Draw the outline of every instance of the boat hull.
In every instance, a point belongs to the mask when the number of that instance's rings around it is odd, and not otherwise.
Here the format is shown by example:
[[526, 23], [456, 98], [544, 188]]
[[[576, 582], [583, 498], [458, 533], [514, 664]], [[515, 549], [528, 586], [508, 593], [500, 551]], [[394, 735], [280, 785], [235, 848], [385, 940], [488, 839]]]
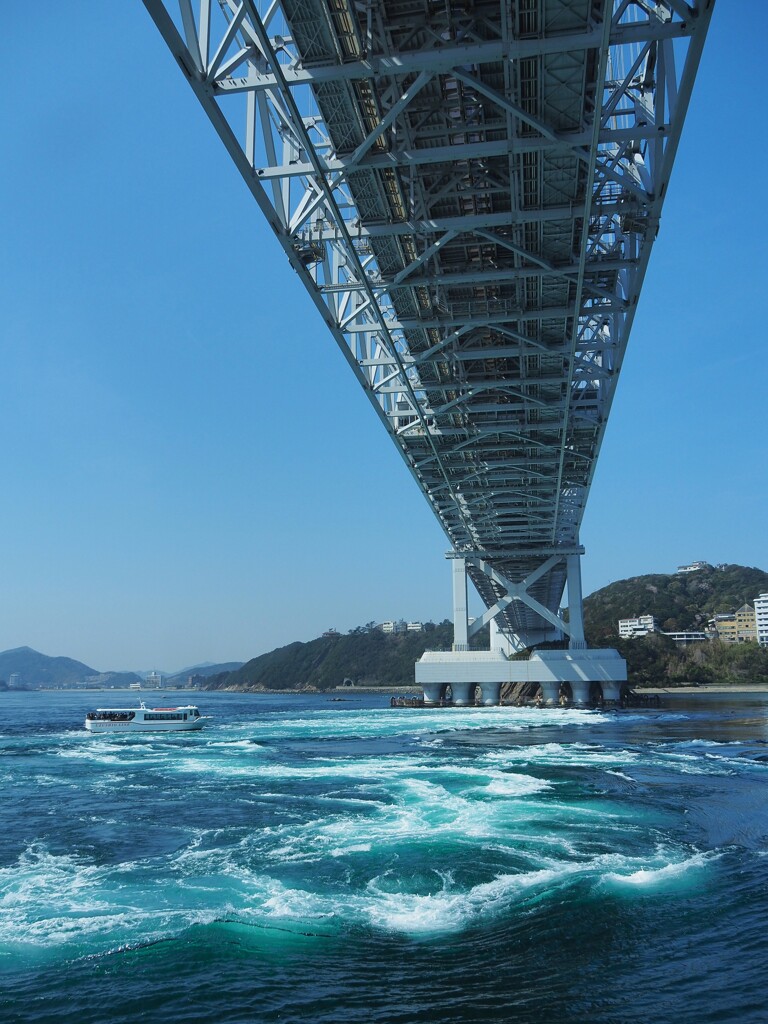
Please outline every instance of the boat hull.
[[86, 720], [85, 725], [86, 730], [96, 733], [111, 732], [165, 732], [198, 731], [203, 728], [206, 723], [207, 719], [202, 717], [192, 721], [183, 722], [173, 721], [164, 722], [160, 721], [152, 721], [148, 722], [138, 721]]

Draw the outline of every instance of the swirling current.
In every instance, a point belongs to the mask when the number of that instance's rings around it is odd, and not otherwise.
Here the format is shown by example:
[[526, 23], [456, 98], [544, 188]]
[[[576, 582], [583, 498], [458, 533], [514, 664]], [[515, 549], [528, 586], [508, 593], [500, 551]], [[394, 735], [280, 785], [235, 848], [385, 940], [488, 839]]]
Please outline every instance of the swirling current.
[[[666, 699], [662, 709], [606, 712], [527, 708], [389, 709], [386, 696], [196, 694], [202, 712], [215, 716], [204, 731], [184, 734], [91, 735], [82, 728], [85, 711], [108, 702], [106, 693], [0, 693], [0, 1022], [18, 1024], [159, 1021], [169, 1024], [433, 1024], [501, 1024], [764, 1024], [768, 1019], [768, 695]], [[124, 706], [136, 696], [110, 695]]]

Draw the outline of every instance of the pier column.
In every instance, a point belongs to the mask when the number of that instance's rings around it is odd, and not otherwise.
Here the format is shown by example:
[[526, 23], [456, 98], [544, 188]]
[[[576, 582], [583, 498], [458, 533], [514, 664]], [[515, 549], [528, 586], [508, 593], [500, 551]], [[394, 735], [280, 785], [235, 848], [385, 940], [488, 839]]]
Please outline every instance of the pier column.
[[452, 558], [453, 597], [454, 623], [454, 634], [453, 651], [464, 651], [469, 649], [468, 638], [467, 585], [466, 562], [465, 558]]
[[577, 681], [571, 681], [571, 687], [574, 707], [587, 707], [589, 702], [591, 682], [584, 680]]
[[601, 682], [603, 698], [606, 703], [619, 704], [621, 699], [621, 688], [623, 683], [611, 680]]
[[500, 692], [502, 684], [500, 681], [495, 683], [485, 683], [481, 684], [482, 690], [482, 706], [495, 706], [500, 704]]
[[559, 706], [559, 694], [560, 682], [556, 680], [554, 681], [546, 681], [540, 683], [543, 699], [543, 705], [547, 707]]
[[452, 682], [451, 686], [453, 697], [453, 706], [469, 706], [470, 702], [470, 692], [474, 689], [475, 683], [465, 682]]
[[422, 688], [425, 705], [440, 705], [444, 683], [423, 683]]
[[582, 649], [586, 647], [583, 622], [583, 609], [580, 558], [579, 553], [571, 553], [566, 556], [569, 622], [568, 626], [570, 636], [569, 649]]

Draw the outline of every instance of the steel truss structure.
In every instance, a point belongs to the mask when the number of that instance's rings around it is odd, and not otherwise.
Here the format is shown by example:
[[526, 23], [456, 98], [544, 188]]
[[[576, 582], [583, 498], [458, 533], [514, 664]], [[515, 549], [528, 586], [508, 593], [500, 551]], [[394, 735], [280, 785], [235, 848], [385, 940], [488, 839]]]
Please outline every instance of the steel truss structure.
[[579, 529], [715, 0], [221, 0], [142, 0], [318, 309], [502, 631], [524, 644], [551, 631], [566, 586], [578, 591]]

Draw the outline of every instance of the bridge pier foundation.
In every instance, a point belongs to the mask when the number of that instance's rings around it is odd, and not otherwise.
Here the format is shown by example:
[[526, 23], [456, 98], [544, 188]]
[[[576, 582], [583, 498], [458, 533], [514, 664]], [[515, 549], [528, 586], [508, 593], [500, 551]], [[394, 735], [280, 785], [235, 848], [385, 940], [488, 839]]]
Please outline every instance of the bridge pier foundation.
[[441, 682], [435, 683], [422, 683], [423, 697], [425, 706], [438, 706], [442, 703], [445, 690], [446, 684]]
[[602, 686], [603, 698], [606, 703], [615, 704], [619, 704], [621, 700], [621, 693], [622, 683], [618, 681], [607, 680], [602, 682]]
[[543, 706], [550, 707], [554, 707], [559, 705], [559, 698], [560, 680], [552, 680], [550, 681], [541, 681], [540, 685], [542, 693], [542, 700]]
[[470, 697], [471, 693], [475, 686], [474, 682], [451, 682], [452, 698], [452, 702], [455, 707], [464, 707], [469, 706], [471, 702]]
[[482, 684], [482, 695], [481, 704], [484, 706], [498, 706], [501, 700], [500, 695], [502, 682], [487, 682]]
[[575, 680], [570, 683], [572, 694], [572, 706], [579, 708], [588, 706], [590, 699], [591, 682], [586, 680]]

